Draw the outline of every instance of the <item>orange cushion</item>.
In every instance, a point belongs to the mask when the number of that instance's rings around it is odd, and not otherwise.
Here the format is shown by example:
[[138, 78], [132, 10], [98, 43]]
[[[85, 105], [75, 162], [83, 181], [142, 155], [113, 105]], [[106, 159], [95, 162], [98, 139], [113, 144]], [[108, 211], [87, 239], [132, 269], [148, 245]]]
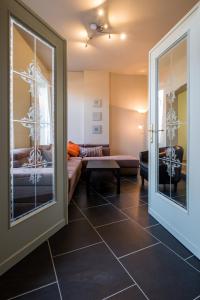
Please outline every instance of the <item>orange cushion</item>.
[[67, 151], [69, 155], [75, 157], [79, 156], [80, 152], [80, 147], [76, 144], [72, 143], [74, 142], [69, 141], [67, 145]]

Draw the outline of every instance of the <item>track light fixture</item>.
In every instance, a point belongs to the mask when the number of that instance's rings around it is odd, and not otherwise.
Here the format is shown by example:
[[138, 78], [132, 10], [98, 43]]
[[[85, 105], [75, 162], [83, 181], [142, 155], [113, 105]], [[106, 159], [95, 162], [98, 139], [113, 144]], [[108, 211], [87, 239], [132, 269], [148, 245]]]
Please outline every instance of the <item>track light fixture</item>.
[[[97, 16], [100, 17], [96, 21], [89, 24], [88, 31], [86, 31], [86, 33], [84, 37], [85, 39], [85, 48], [89, 47], [88, 46], [89, 41], [95, 37], [102, 34], [105, 35], [107, 35], [109, 40], [111, 40], [111, 33], [113, 32], [111, 27], [110, 26], [108, 21], [105, 17], [105, 12], [103, 8], [99, 8], [97, 12]], [[120, 37], [120, 40], [125, 41], [127, 37], [126, 33], [121, 33], [119, 37]]]

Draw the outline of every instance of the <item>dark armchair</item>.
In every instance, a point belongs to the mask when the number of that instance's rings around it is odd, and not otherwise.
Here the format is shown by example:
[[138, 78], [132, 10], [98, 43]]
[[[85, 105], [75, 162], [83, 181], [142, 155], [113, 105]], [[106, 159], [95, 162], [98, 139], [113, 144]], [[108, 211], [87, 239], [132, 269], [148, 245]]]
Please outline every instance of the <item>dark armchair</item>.
[[[177, 190], [177, 185], [180, 180], [181, 180], [182, 176], [181, 172], [182, 170], [182, 166], [181, 164], [177, 164], [177, 160], [179, 161], [178, 162], [182, 163], [184, 149], [180, 146], [176, 145], [171, 148], [175, 155], [175, 161], [171, 160], [171, 164], [175, 166], [173, 175], [172, 173], [171, 175], [171, 179], [169, 175], [167, 166], [167, 162], [169, 162], [167, 155], [166, 155], [170, 148], [168, 147], [160, 148], [159, 151], [159, 184], [164, 184], [162, 185], [168, 184], [171, 182], [171, 184], [174, 184], [174, 192], [178, 191]], [[144, 185], [144, 180], [148, 180], [148, 151], [142, 151], [144, 152], [140, 152], [140, 174], [142, 181], [142, 185]]]

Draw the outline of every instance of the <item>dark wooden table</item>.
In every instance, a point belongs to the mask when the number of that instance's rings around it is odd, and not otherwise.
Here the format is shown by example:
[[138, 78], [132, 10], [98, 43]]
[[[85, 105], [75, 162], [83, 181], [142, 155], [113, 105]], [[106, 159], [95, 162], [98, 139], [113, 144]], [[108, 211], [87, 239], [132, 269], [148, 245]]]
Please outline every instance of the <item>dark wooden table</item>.
[[93, 171], [101, 172], [105, 171], [109, 171], [113, 173], [117, 180], [117, 194], [120, 194], [120, 167], [116, 161], [112, 160], [89, 160], [86, 167], [86, 179], [87, 189], [87, 193], [89, 193], [90, 187], [90, 178]]

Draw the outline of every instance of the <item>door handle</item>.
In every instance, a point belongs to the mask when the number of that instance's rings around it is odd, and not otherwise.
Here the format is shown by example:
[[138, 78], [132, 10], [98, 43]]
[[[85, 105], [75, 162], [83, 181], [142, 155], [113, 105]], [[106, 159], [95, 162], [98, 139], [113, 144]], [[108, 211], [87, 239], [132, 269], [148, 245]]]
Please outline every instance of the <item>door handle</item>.
[[148, 130], [150, 133], [150, 142], [153, 143], [153, 133], [160, 132], [164, 132], [165, 130], [164, 129], [156, 130], [153, 129], [153, 124], [151, 124], [151, 128]]
[[154, 134], [153, 124], [151, 124], [151, 128], [147, 131], [150, 132], [150, 143], [153, 143], [153, 132]]

